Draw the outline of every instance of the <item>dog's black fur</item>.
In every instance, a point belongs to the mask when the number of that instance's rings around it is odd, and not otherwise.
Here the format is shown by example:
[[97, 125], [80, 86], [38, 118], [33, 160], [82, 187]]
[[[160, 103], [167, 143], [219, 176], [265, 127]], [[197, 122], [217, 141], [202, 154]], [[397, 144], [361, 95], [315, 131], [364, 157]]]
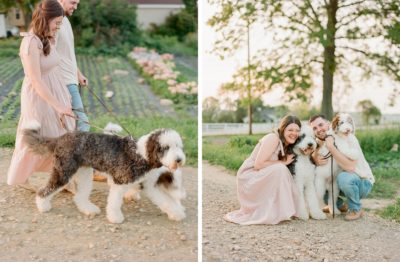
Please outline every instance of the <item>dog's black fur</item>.
[[54, 167], [50, 178], [46, 186], [38, 191], [39, 197], [45, 197], [56, 191], [59, 188], [65, 186], [80, 167], [91, 167], [102, 172], [108, 173], [112, 177], [115, 184], [126, 184], [135, 182], [142, 176], [151, 169], [163, 166], [159, 160], [161, 153], [160, 146], [156, 145], [158, 136], [162, 133], [162, 131], [152, 134], [147, 144], [148, 160], [136, 152], [137, 148], [137, 144], [135, 140], [127, 137], [123, 138], [113, 135], [83, 132], [71, 132], [57, 138], [49, 138], [43, 137], [39, 134], [39, 130], [31, 129], [23, 130], [24, 140], [33, 151], [40, 154], [49, 153], [54, 156]]

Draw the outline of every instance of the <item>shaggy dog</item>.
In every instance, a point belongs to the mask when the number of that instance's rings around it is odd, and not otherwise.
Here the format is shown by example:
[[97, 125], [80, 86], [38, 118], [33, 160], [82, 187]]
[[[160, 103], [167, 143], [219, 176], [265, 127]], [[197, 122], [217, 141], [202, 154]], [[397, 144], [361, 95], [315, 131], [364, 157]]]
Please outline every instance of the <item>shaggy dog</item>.
[[294, 164], [294, 172], [295, 174], [294, 179], [299, 192], [299, 201], [297, 205], [299, 217], [304, 220], [308, 220], [310, 216], [315, 219], [326, 219], [326, 215], [322, 211], [319, 206], [314, 184], [315, 170], [315, 165], [311, 161], [310, 157], [312, 153], [316, 148], [316, 143], [313, 131], [307, 126], [302, 126], [299, 138], [296, 143], [293, 150], [296, 155], [296, 160]]
[[121, 209], [124, 194], [133, 184], [142, 182], [148, 173], [163, 166], [169, 170], [174, 171], [185, 162], [181, 137], [176, 131], [168, 129], [160, 129], [142, 137], [137, 142], [129, 137], [123, 138], [113, 135], [82, 132], [71, 132], [57, 138], [49, 138], [40, 136], [40, 124], [33, 124], [24, 130], [24, 140], [34, 153], [41, 154], [51, 153], [54, 157], [54, 168], [46, 185], [37, 192], [36, 203], [40, 212], [48, 212], [51, 208], [51, 198], [65, 187], [73, 176], [77, 184], [77, 191], [74, 197], [74, 201], [81, 212], [88, 215], [98, 214], [101, 210], [90, 201], [89, 197], [92, 187], [92, 168], [107, 174], [113, 182], [107, 200], [107, 218], [112, 223], [121, 223], [124, 219]]
[[[335, 214], [342, 213], [337, 209], [336, 205], [333, 207], [333, 200], [336, 202], [339, 195], [339, 191], [336, 179], [337, 175], [343, 170], [339, 166], [326, 147], [322, 146], [319, 150], [319, 154], [325, 157], [328, 161], [327, 165], [317, 166], [316, 171], [315, 186], [321, 207], [324, 206], [324, 195], [327, 189], [328, 191], [328, 203], [331, 213], [334, 207]], [[333, 119], [331, 125], [331, 130], [329, 130], [328, 135], [332, 135], [335, 141], [335, 145], [340, 152], [350, 159], [355, 160], [359, 157], [359, 151], [357, 148], [358, 141], [354, 134], [355, 130], [354, 122], [349, 114], [339, 113]], [[333, 174], [333, 199], [332, 196], [332, 186], [331, 171]]]
[[168, 215], [169, 219], [179, 221], [185, 218], [185, 210], [180, 201], [186, 197], [186, 193], [183, 187], [182, 180], [182, 174], [180, 168], [179, 168], [173, 172], [162, 166], [161, 168], [155, 169], [146, 174], [145, 180], [139, 184], [135, 184], [125, 193], [124, 198], [127, 201], [133, 200], [137, 201], [140, 200], [140, 191], [143, 191], [146, 196], [165, 213]]

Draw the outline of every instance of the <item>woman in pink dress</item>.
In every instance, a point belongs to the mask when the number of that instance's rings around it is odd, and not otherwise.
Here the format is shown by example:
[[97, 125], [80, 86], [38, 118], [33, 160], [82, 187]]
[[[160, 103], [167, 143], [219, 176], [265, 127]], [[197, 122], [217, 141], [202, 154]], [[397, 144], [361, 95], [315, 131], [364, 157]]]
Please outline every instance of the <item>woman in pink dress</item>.
[[282, 119], [277, 131], [266, 135], [261, 139], [254, 149], [249, 158], [246, 159], [238, 171], [237, 176], [237, 189], [238, 197], [241, 207], [239, 210], [233, 211], [225, 215], [224, 219], [231, 222], [243, 225], [258, 224], [277, 224], [282, 221], [291, 219], [291, 217], [296, 216], [296, 206], [298, 195], [297, 189], [291, 174], [287, 167], [294, 159], [294, 155], [289, 153], [291, 150], [299, 135], [301, 124], [298, 118], [294, 116], [286, 116]]
[[60, 59], [57, 53], [54, 44], [55, 34], [61, 23], [64, 13], [63, 9], [57, 0], [44, 0], [35, 7], [29, 32], [21, 34], [23, 37], [20, 47], [20, 56], [24, 70], [25, 76], [21, 92], [21, 114], [17, 130], [15, 149], [13, 155], [8, 173], [7, 182], [10, 185], [18, 185], [31, 190], [36, 189], [28, 183], [28, 177], [34, 173], [39, 171], [50, 172], [52, 167], [52, 156], [41, 156], [32, 154], [22, 139], [22, 129], [28, 124], [34, 121], [40, 123], [41, 127], [40, 134], [48, 137], [57, 137], [74, 128], [75, 120], [69, 116], [73, 116], [70, 95], [63, 82], [59, 70], [59, 63]]

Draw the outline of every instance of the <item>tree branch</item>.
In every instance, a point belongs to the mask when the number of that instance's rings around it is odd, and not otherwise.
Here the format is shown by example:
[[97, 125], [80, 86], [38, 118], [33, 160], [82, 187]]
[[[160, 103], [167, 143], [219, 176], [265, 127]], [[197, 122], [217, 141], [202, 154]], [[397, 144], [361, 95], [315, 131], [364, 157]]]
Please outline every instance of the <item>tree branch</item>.
[[338, 9], [351, 6], [363, 3], [366, 1], [364, 0], [360, 0], [362, 1], [357, 1], [352, 3], [341, 5], [338, 6]]

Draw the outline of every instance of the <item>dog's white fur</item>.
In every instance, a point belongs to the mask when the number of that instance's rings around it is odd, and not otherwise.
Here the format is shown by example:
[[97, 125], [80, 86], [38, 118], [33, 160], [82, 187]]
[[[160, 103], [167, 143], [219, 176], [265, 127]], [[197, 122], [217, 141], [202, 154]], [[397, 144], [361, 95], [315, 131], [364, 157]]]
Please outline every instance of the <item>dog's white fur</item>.
[[[140, 183], [144, 183], [145, 185], [157, 180], [162, 172], [169, 169], [165, 167], [168, 166], [170, 170], [175, 168], [174, 173], [180, 173], [176, 167], [175, 160], [178, 158], [182, 159], [181, 165], [183, 165], [185, 161], [185, 155], [183, 152], [183, 143], [178, 133], [172, 130], [173, 131], [161, 135], [158, 142], [163, 146], [169, 146], [168, 152], [160, 161], [165, 166], [152, 170], [147, 173], [140, 179], [134, 183], [125, 185], [118, 185], [113, 183], [111, 177], [108, 177], [108, 183], [110, 186], [110, 190], [107, 202], [107, 219], [112, 223], [122, 223], [124, 219], [121, 209], [123, 202], [124, 194], [138, 195], [137, 193], [128, 191], [140, 188]], [[169, 218], [173, 220], [179, 221], [185, 218], [184, 207], [180, 204], [180, 200], [176, 202], [170, 200], [170, 196], [167, 194], [163, 194], [160, 189], [153, 185], [153, 190], [150, 186], [145, 191], [148, 196], [162, 211], [167, 213]], [[137, 143], [137, 152], [147, 160], [147, 141], [152, 133], [140, 137]], [[183, 188], [180, 183], [180, 190], [184, 189]]]
[[314, 219], [326, 219], [326, 215], [322, 211], [319, 206], [318, 200], [314, 184], [315, 170], [315, 165], [311, 163], [310, 157], [311, 153], [316, 149], [316, 143], [314, 134], [310, 127], [302, 125], [299, 140], [294, 147], [294, 153], [296, 154], [295, 171], [295, 175], [294, 179], [299, 192], [299, 199], [297, 204], [299, 219], [308, 220], [310, 215]]
[[[149, 187], [145, 192], [154, 203], [159, 206], [162, 211], [167, 213], [169, 218], [177, 221], [182, 220], [185, 216], [184, 208], [179, 201], [185, 196], [185, 192], [182, 186], [181, 172], [177, 169], [185, 163], [185, 155], [183, 151], [183, 144], [181, 138], [177, 132], [173, 130], [169, 130], [160, 135], [158, 141], [162, 147], [167, 148], [167, 153], [159, 160], [164, 166], [151, 170], [133, 183], [120, 185], [112, 183], [112, 178], [108, 174], [103, 173], [108, 179], [110, 187], [106, 208], [107, 218], [111, 223], [123, 223], [124, 217], [121, 208], [125, 193], [132, 188], [137, 188], [141, 182], [148, 184], [158, 180], [161, 171], [170, 170], [174, 173], [175, 181], [170, 191], [166, 191], [161, 187]], [[81, 167], [72, 178], [77, 185], [76, 193], [74, 197], [74, 201], [81, 212], [88, 216], [99, 214], [100, 210], [97, 206], [90, 202], [89, 198], [92, 188], [93, 183], [92, 178], [93, 169]], [[51, 200], [55, 194], [61, 191], [64, 187], [62, 187], [55, 192], [44, 198], [37, 196], [36, 201], [37, 207], [40, 212], [48, 212], [51, 208]], [[147, 160], [147, 141], [152, 133], [140, 137], [137, 143], [137, 152]], [[31, 123], [26, 128], [40, 129], [40, 124]], [[181, 160], [179, 164], [175, 163], [178, 158]]]
[[[142, 183], [143, 187], [143, 191], [147, 197], [165, 213], [167, 214], [169, 219], [179, 221], [186, 217], [185, 213], [185, 209], [180, 202], [186, 197], [186, 192], [183, 186], [182, 175], [180, 168], [173, 172], [173, 182], [167, 187], [162, 184], [157, 184], [157, 180], [163, 172], [168, 170], [164, 167], [153, 170], [147, 174], [145, 179]], [[131, 187], [124, 197], [127, 200], [133, 200], [138, 201], [140, 198], [140, 187], [136, 184]]]
[[[328, 135], [332, 135], [335, 141], [335, 145], [340, 152], [350, 159], [356, 160], [359, 156], [359, 150], [357, 150], [357, 139], [354, 134], [355, 130], [354, 122], [349, 114], [341, 113], [332, 120], [331, 128], [328, 132]], [[333, 200], [337, 201], [339, 194], [339, 189], [337, 183], [336, 177], [342, 170], [333, 157], [329, 157], [327, 165], [317, 166], [316, 171], [315, 186], [320, 203], [320, 207], [324, 207], [324, 195], [327, 189], [328, 191], [328, 204], [330, 211], [335, 210], [335, 214], [341, 214], [336, 205], [333, 205]], [[323, 145], [319, 151], [320, 155], [324, 156], [329, 154], [329, 150]], [[331, 164], [333, 168], [333, 199], [332, 195]]]

